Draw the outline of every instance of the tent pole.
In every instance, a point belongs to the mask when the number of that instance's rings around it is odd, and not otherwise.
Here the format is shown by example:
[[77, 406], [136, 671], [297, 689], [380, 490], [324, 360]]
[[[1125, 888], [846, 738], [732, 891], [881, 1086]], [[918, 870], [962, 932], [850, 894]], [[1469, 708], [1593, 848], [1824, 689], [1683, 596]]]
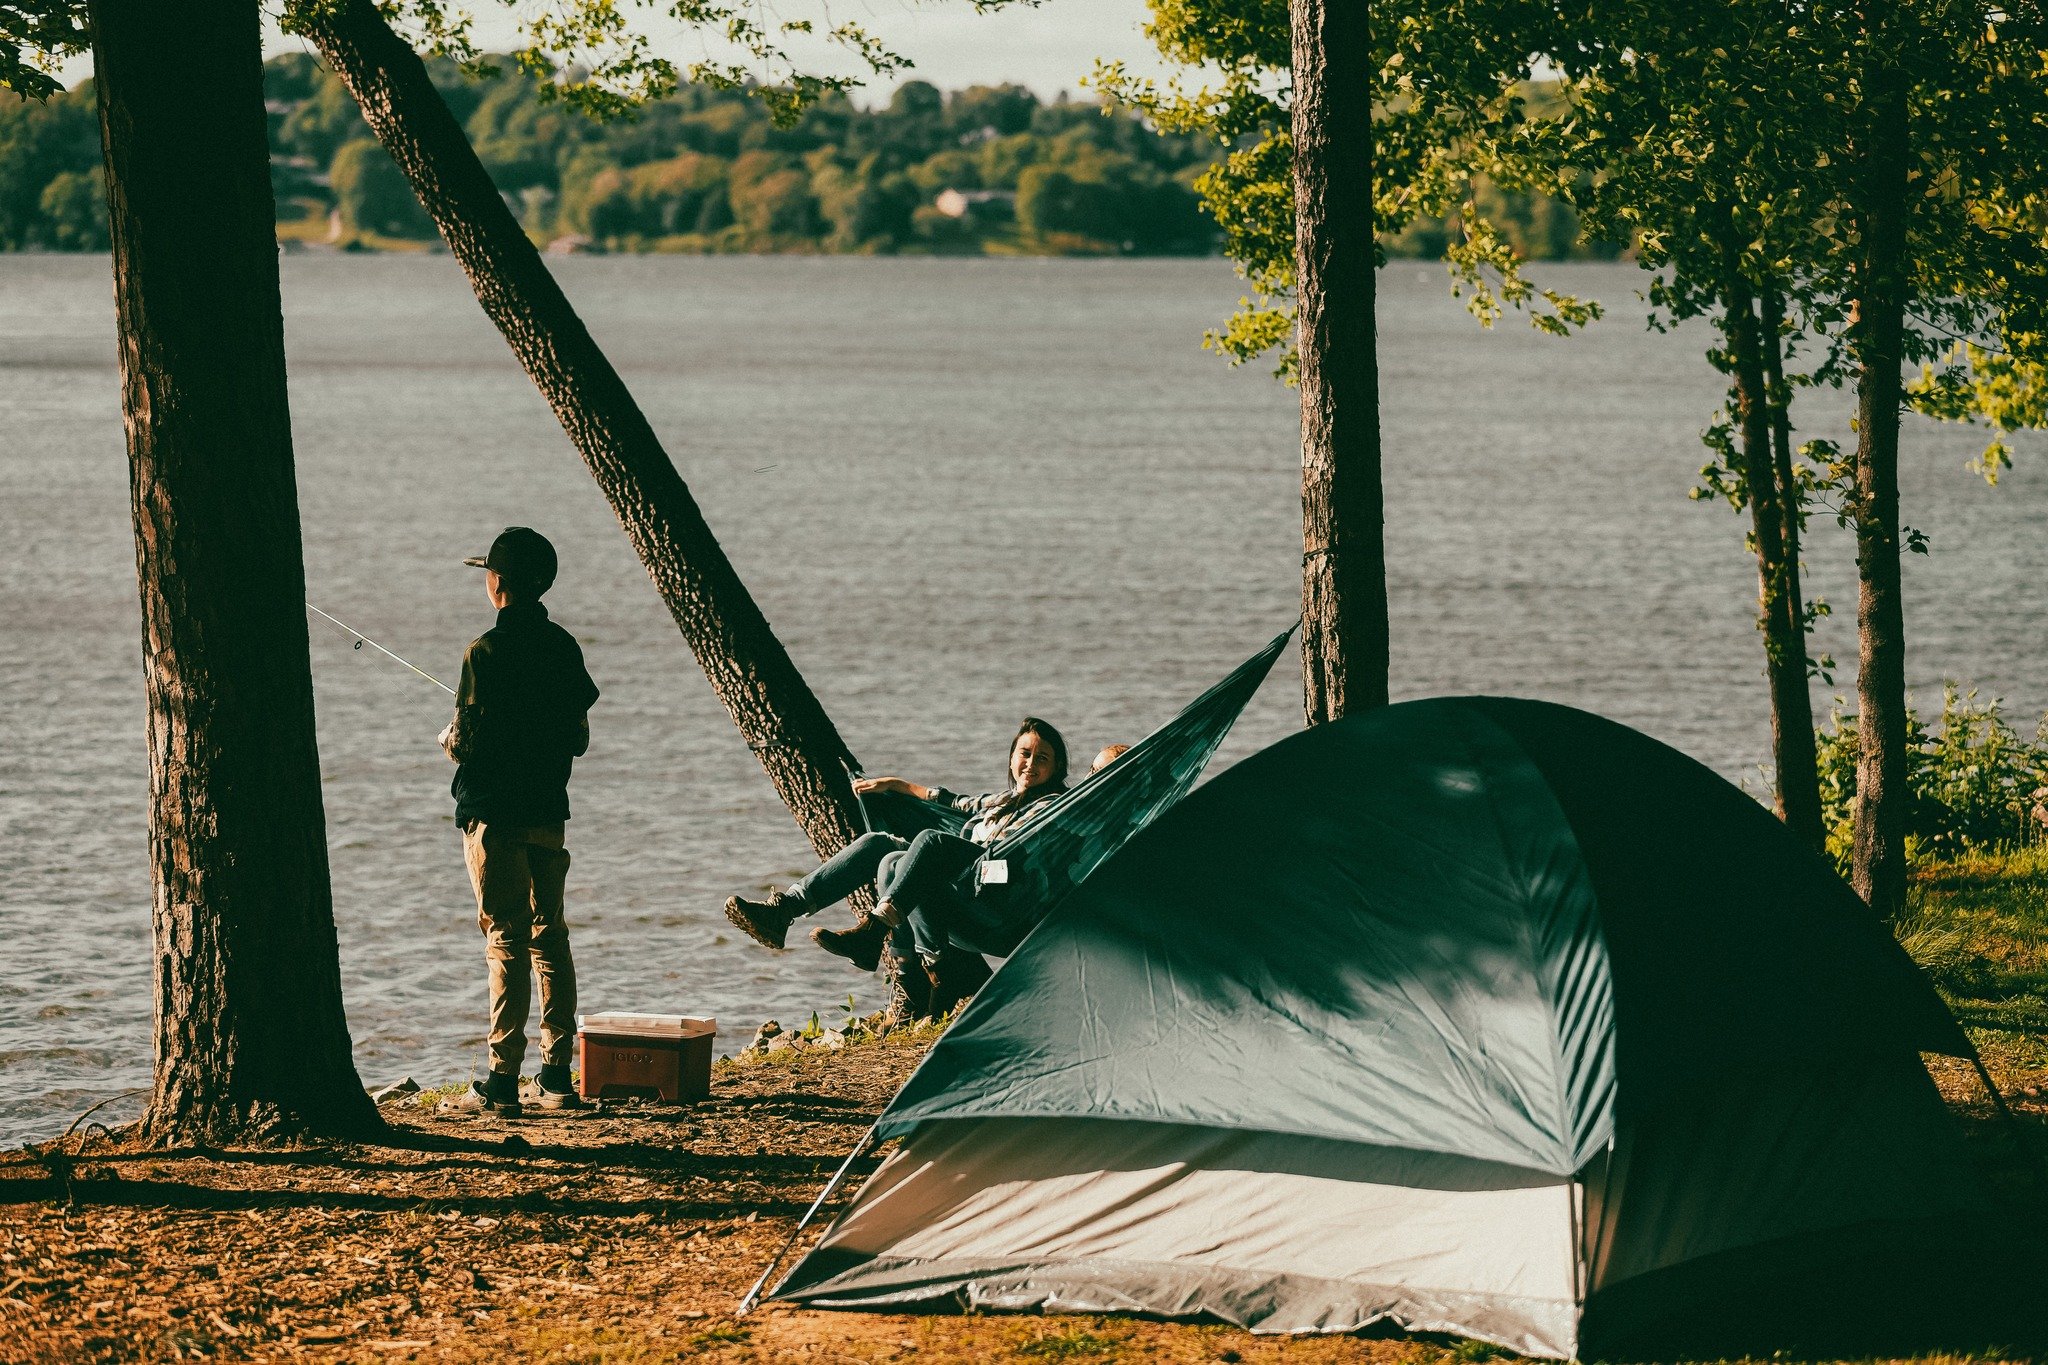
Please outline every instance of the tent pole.
[[2028, 1159], [2028, 1163], [2036, 1183], [2044, 1194], [2048, 1194], [2048, 1167], [2031, 1133], [2018, 1120], [2011, 1110], [1973, 1044], [1971, 1051], [1971, 1061], [1982, 1083], [1989, 1094], [1997, 1111], [2004, 1120], [2015, 1141]]
[[837, 1189], [848, 1174], [853, 1164], [869, 1147], [874, 1140], [875, 1128], [871, 1126], [798, 1222], [769, 1264], [741, 1301], [736, 1311], [736, 1316], [744, 1316], [756, 1306], [769, 1279], [812, 1220]]

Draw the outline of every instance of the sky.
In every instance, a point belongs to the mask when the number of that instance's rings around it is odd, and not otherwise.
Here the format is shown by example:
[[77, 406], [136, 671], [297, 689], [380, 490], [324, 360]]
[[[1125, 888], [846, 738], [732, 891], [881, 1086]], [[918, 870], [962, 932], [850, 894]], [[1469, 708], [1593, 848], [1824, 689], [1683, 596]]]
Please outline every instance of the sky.
[[[1122, 60], [1139, 76], [1162, 76], [1168, 71], [1141, 31], [1147, 15], [1144, 0], [1042, 0], [1040, 4], [1014, 3], [992, 13], [977, 14], [966, 0], [773, 0], [763, 8], [776, 19], [816, 19], [821, 29], [842, 21], [858, 23], [915, 64], [912, 72], [879, 81], [859, 102], [879, 101], [903, 79], [921, 78], [950, 91], [967, 85], [1011, 82], [1026, 85], [1048, 100], [1063, 90], [1076, 95], [1097, 59]], [[516, 30], [516, 16], [532, 5], [502, 5], [490, 0], [470, 0], [480, 44], [488, 49], [508, 47]], [[681, 62], [716, 54], [704, 39], [671, 25], [667, 31], [650, 24], [663, 54]], [[265, 54], [294, 49], [302, 45], [269, 27]], [[69, 85], [91, 74], [88, 58], [66, 65], [62, 76]]]

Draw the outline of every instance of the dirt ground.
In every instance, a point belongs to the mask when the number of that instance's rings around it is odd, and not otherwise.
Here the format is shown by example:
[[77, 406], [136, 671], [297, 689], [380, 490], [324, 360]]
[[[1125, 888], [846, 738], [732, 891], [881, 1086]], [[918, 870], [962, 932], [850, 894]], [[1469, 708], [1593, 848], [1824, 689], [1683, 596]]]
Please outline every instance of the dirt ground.
[[[1279, 1341], [1225, 1328], [1086, 1317], [916, 1316], [764, 1309], [737, 1319], [733, 1309], [816, 1193], [910, 1069], [928, 1039], [908, 1038], [745, 1065], [720, 1063], [711, 1101], [686, 1107], [611, 1106], [593, 1115], [502, 1120], [440, 1113], [429, 1102], [390, 1107], [392, 1143], [254, 1151], [139, 1152], [104, 1134], [0, 1155], [0, 1362], [65, 1362], [190, 1360], [655, 1362], [854, 1361], [1475, 1362], [1497, 1354], [1479, 1344], [1395, 1336]], [[2038, 1139], [2048, 1137], [2047, 1074], [2001, 1076]], [[1953, 1098], [1988, 1115], [1962, 1070], [1947, 1066], [1936, 1077]], [[2030, 1352], [1990, 1344], [1975, 1359], [2027, 1359]]]

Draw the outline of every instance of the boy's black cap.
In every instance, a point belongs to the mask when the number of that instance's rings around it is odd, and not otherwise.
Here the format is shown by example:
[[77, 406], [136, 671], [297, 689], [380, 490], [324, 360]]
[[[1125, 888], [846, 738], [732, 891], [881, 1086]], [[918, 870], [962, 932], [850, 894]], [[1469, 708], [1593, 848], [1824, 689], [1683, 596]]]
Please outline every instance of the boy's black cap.
[[508, 527], [497, 536], [486, 555], [464, 559], [466, 565], [492, 570], [513, 585], [536, 594], [544, 593], [555, 579], [558, 563], [554, 547], [542, 534], [527, 527]]

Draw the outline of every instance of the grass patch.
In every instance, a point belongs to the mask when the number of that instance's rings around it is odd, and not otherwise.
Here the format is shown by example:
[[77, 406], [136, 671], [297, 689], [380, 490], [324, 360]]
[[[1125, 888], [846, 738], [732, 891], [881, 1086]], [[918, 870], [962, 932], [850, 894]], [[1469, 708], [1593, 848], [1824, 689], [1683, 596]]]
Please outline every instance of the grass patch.
[[[908, 1049], [922, 1051], [944, 1033], [958, 1013], [957, 1009], [941, 1019], [923, 1018], [901, 1025], [884, 1025], [877, 1022], [879, 1015], [837, 1022], [831, 1025], [844, 1030], [844, 1045], [839, 1051], [866, 1049]], [[831, 1051], [806, 1047], [801, 1049], [782, 1049], [772, 1052], [742, 1051], [735, 1055], [716, 1058], [713, 1065], [714, 1075], [763, 1066], [773, 1067], [791, 1065], [800, 1058], [816, 1055], [832, 1055]]]
[[1908, 907], [1893, 925], [1900, 942], [1930, 976], [1948, 1004], [1987, 1052], [1996, 1051], [2007, 1065], [2029, 1070], [2048, 1066], [2048, 844], [2002, 854], [1973, 854], [1925, 866], [1912, 877]]
[[690, 1343], [692, 1347], [699, 1349], [731, 1345], [740, 1345], [749, 1342], [751, 1335], [750, 1329], [729, 1325], [719, 1325], [692, 1337]]
[[1075, 1328], [1067, 1331], [1043, 1336], [1015, 1346], [1015, 1355], [1019, 1358], [1042, 1361], [1062, 1361], [1111, 1355], [1125, 1340], [1123, 1336], [1110, 1337], [1082, 1328]]

